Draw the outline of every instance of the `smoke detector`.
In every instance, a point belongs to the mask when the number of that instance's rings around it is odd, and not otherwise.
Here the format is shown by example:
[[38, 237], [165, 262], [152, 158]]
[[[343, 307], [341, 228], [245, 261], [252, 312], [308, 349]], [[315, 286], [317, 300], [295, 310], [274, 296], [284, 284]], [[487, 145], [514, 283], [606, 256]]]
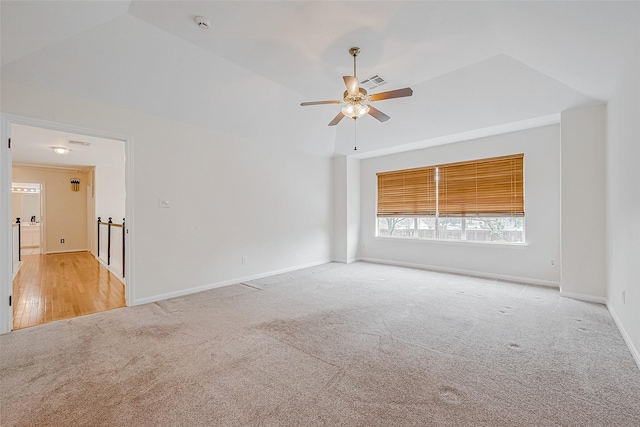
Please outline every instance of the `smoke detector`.
[[196, 16], [194, 20], [195, 20], [196, 24], [202, 29], [209, 29], [211, 24], [210, 20], [208, 18], [201, 16]]

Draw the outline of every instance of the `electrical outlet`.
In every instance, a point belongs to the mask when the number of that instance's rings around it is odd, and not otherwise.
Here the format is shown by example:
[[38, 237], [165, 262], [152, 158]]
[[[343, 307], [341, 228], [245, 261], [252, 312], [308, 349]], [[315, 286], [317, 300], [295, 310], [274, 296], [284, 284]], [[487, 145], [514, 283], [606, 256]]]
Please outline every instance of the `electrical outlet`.
[[241, 263], [244, 265], [246, 265], [248, 261], [247, 262], [247, 257], [244, 257], [244, 255], [241, 259]]
[[550, 265], [553, 266], [557, 265], [556, 264], [556, 261], [553, 259], [550, 260]]
[[626, 304], [626, 290], [623, 290], [622, 293], [622, 300], [623, 304]]
[[65, 239], [63, 237], [61, 240], [60, 238], [60, 243], [65, 243]]

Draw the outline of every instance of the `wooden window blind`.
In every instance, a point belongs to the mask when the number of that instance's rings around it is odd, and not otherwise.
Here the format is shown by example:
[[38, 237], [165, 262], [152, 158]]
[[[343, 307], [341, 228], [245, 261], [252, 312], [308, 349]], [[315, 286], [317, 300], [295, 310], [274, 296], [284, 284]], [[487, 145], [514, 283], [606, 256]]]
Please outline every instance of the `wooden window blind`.
[[438, 214], [443, 217], [450, 216], [524, 216], [524, 201], [523, 172], [524, 154], [513, 155], [438, 166]]
[[377, 217], [402, 217], [436, 215], [436, 195], [435, 166], [420, 168], [378, 173], [378, 200]]

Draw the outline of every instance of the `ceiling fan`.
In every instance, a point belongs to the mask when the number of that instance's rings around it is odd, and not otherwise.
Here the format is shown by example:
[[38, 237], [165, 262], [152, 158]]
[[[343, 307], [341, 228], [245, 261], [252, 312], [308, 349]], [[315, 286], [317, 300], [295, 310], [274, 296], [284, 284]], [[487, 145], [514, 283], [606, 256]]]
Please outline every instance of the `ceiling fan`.
[[372, 106], [366, 103], [376, 101], [411, 96], [413, 91], [410, 87], [369, 95], [364, 88], [359, 87], [359, 82], [356, 76], [356, 59], [360, 51], [360, 47], [351, 47], [348, 52], [353, 56], [354, 66], [354, 71], [353, 76], [342, 76], [346, 87], [342, 100], [335, 100], [308, 102], [301, 103], [301, 106], [328, 104], [346, 104], [334, 119], [329, 124], [329, 126], [335, 126], [346, 116], [356, 119], [368, 114], [381, 122], [389, 120], [389, 116]]

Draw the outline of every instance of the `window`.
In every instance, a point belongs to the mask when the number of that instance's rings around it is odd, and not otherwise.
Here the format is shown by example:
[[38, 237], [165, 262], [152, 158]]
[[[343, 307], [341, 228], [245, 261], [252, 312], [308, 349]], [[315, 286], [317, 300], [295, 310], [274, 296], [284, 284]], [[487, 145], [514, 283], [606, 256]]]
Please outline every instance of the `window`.
[[378, 236], [386, 237], [519, 243], [524, 242], [524, 187], [523, 172], [524, 154], [519, 154], [473, 161], [378, 173]]

